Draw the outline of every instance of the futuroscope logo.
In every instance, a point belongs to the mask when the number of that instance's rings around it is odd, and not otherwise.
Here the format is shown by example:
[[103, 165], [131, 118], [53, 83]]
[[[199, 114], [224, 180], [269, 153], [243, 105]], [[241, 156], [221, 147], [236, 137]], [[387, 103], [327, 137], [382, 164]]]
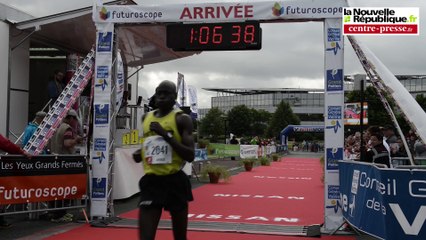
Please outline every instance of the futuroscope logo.
[[372, 8], [362, 7], [347, 7], [343, 9], [343, 35], [415, 35], [419, 35], [419, 8], [404, 8], [402, 7], [398, 8], [388, 7], [380, 8], [376, 7]]

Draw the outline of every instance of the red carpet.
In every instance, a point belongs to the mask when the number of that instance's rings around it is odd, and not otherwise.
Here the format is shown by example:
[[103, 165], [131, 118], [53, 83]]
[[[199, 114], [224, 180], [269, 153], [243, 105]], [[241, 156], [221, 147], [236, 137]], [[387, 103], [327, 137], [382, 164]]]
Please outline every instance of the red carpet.
[[[323, 223], [323, 186], [321, 182], [322, 170], [318, 159], [295, 159], [287, 158], [281, 162], [273, 162], [271, 166], [262, 166], [254, 168], [251, 172], [244, 172], [232, 177], [231, 183], [209, 184], [194, 190], [195, 201], [190, 204], [190, 221], [238, 222], [264, 224], [295, 225], [310, 225]], [[138, 210], [121, 215], [120, 217], [137, 219]], [[163, 215], [163, 219], [170, 219], [167, 213]]]
[[[259, 224], [269, 224], [287, 226], [302, 226], [323, 224], [324, 214], [324, 193], [321, 179], [323, 170], [318, 159], [286, 158], [281, 162], [273, 162], [271, 166], [263, 166], [254, 168], [251, 172], [243, 172], [233, 177], [230, 183], [207, 184], [194, 190], [195, 201], [190, 203], [189, 216], [189, 221], [200, 222], [244, 223]], [[85, 225], [72, 230], [49, 238], [65, 240], [70, 239], [107, 239], [138, 239], [138, 229], [124, 228], [96, 228]], [[297, 237], [273, 235], [214, 232], [188, 231], [188, 238], [193, 240], [202, 239], [217, 239], [226, 240], [243, 239], [247, 240], [302, 239], [313, 239], [308, 237]], [[171, 230], [158, 230], [156, 239], [163, 240], [173, 240]], [[119, 216], [123, 218], [138, 219], [138, 209], [126, 213]], [[322, 236], [323, 239], [355, 239], [354, 237], [330, 236]], [[161, 219], [171, 219], [166, 211]]]

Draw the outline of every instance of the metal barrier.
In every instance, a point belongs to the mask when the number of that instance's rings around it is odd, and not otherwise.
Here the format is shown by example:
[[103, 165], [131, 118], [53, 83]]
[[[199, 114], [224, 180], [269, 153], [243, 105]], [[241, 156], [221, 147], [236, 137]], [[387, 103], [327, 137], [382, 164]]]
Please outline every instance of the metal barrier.
[[88, 200], [89, 199], [85, 198], [80, 200], [59, 200], [48, 202], [42, 202], [23, 204], [12, 204], [0, 206], [0, 216], [4, 215], [25, 214], [29, 214], [29, 219], [37, 219], [40, 213], [45, 213], [51, 211], [61, 210], [74, 209], [86, 209], [88, 205]]
[[[407, 157], [392, 157], [391, 160], [392, 166], [396, 168], [396, 167], [403, 166], [412, 166], [409, 158]], [[414, 158], [414, 166], [418, 166], [425, 165], [426, 167], [426, 158]]]

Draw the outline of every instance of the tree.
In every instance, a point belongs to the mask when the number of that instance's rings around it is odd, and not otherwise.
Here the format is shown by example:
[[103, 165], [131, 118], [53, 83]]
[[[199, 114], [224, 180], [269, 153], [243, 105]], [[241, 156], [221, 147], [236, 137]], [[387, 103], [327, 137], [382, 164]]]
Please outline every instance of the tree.
[[286, 126], [294, 124], [294, 125], [298, 125], [300, 124], [300, 120], [296, 114], [294, 114], [290, 106], [287, 102], [281, 101], [278, 105], [276, 110], [273, 114], [268, 128], [267, 131], [267, 135], [270, 137], [277, 137], [279, 134]]
[[225, 128], [224, 121], [223, 117], [224, 115], [223, 111], [216, 107], [212, 107], [208, 112], [205, 117], [201, 120], [198, 128], [199, 130], [199, 136], [202, 136], [209, 139], [214, 142], [217, 141], [218, 137], [223, 135], [224, 133]]
[[[383, 104], [379, 98], [373, 86], [368, 86], [364, 93], [365, 102], [368, 102], [368, 125], [372, 126], [374, 125], [379, 126], [383, 126], [387, 124], [393, 125], [392, 120], [387, 112], [384, 108]], [[408, 132], [410, 127], [403, 116], [401, 112], [394, 107], [394, 103], [393, 99], [388, 98], [387, 100], [394, 111], [397, 120], [400, 127], [403, 132]], [[356, 102], [360, 100], [360, 91], [353, 91], [346, 94], [346, 102]], [[425, 111], [426, 108], [426, 98], [422, 95], [417, 95], [416, 100], [419, 104]]]
[[252, 136], [266, 136], [266, 131], [268, 127], [272, 114], [267, 111], [260, 109], [262, 110], [251, 109], [252, 111], [252, 117], [253, 121], [251, 125]]
[[252, 110], [250, 110], [247, 106], [243, 105], [239, 105], [234, 107], [227, 113], [228, 128], [229, 132], [230, 132], [238, 136], [246, 136], [251, 135], [252, 131], [251, 124], [252, 126], [253, 121], [253, 117]]
[[418, 95], [417, 95], [415, 99], [417, 100], [415, 101], [417, 101], [424, 111], [426, 111], [426, 97], [424, 95], [420, 94]]

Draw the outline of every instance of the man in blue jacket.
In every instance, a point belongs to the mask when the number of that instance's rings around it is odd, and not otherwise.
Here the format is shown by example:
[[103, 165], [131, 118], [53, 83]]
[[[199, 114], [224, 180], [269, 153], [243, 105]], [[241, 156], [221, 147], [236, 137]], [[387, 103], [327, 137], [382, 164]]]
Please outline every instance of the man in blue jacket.
[[25, 127], [24, 135], [22, 141], [22, 145], [23, 147], [27, 144], [31, 137], [37, 129], [38, 127], [41, 123], [46, 115], [46, 113], [42, 111], [38, 111], [40, 112], [37, 112], [34, 120], [28, 124], [26, 128]]

